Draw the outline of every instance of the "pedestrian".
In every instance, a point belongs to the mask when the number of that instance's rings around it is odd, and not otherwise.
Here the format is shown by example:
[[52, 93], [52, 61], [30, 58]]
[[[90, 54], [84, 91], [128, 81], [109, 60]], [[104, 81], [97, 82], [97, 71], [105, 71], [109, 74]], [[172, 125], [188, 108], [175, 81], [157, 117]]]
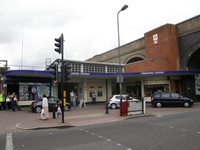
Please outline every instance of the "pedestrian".
[[92, 101], [94, 105], [96, 102], [96, 95], [94, 91], [92, 94]]
[[87, 107], [85, 101], [82, 97], [81, 95], [79, 106], [80, 108], [85, 107], [86, 108]]
[[5, 110], [5, 98], [3, 90], [2, 93], [0, 90], [0, 110], [3, 110], [1, 109]]
[[77, 97], [76, 93], [74, 93], [73, 100], [73, 106], [75, 109], [76, 105]]
[[5, 104], [6, 110], [13, 110], [11, 109], [12, 107], [12, 97], [10, 93], [8, 93], [6, 97]]
[[74, 93], [73, 89], [70, 93], [70, 104], [73, 105]]
[[12, 104], [11, 108], [14, 113], [16, 107], [20, 112], [21, 110], [19, 106], [17, 100], [18, 102], [18, 100], [17, 96], [15, 92], [13, 92], [12, 95]]
[[48, 100], [46, 94], [43, 94], [42, 106], [41, 117], [42, 120], [48, 120], [49, 118], [49, 113]]
[[60, 101], [58, 100], [56, 101], [57, 109], [57, 117], [59, 118], [62, 114], [62, 112], [60, 106]]

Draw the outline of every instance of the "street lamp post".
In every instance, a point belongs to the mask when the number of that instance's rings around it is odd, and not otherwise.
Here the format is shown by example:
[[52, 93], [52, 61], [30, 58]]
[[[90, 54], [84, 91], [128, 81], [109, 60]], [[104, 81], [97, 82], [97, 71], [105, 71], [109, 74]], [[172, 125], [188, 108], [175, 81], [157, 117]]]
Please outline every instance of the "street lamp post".
[[[122, 105], [122, 82], [123, 84], [122, 72], [121, 59], [120, 44], [120, 39], [119, 24], [119, 13], [122, 11], [126, 10], [128, 7], [128, 5], [124, 5], [121, 9], [122, 10], [118, 11], [117, 16], [117, 23], [118, 37], [118, 53], [119, 57], [118, 55], [119, 59], [119, 74], [118, 79], [120, 94], [120, 105], [121, 107]], [[122, 108], [120, 107], [120, 116], [122, 116]]]

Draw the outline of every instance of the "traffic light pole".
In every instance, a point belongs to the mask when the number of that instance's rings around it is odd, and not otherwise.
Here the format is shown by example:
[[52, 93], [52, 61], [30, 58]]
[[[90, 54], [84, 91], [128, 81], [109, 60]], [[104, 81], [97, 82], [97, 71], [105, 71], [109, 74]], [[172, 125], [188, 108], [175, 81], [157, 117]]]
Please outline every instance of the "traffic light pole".
[[61, 94], [62, 104], [61, 108], [62, 112], [62, 123], [64, 123], [64, 98], [63, 93], [64, 95], [64, 89], [63, 91], [64, 87], [64, 75], [63, 77], [64, 69], [64, 37], [62, 33], [60, 39], [61, 37], [61, 46], [60, 44], [61, 48], [60, 46], [61, 52]]
[[61, 53], [61, 78], [60, 82], [61, 86], [61, 91], [60, 89], [61, 94], [60, 92], [62, 103], [61, 107], [62, 113], [62, 123], [64, 123], [64, 59], [63, 61], [64, 57], [64, 37], [62, 33], [61, 36], [59, 38], [55, 38], [56, 43], [55, 44], [56, 48], [55, 49], [56, 53], [57, 51], [60, 55]]

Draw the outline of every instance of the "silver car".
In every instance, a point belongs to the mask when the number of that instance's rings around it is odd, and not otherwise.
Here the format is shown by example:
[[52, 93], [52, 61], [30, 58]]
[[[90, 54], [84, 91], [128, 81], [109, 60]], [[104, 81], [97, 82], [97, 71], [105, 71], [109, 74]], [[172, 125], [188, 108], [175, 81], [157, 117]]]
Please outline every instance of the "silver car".
[[[116, 94], [118, 95], [114, 95], [109, 98], [108, 103], [108, 107], [114, 109], [121, 107], [120, 106], [120, 98], [121, 98], [120, 94]], [[122, 101], [138, 101], [140, 100], [136, 99], [124, 94], [122, 94]]]

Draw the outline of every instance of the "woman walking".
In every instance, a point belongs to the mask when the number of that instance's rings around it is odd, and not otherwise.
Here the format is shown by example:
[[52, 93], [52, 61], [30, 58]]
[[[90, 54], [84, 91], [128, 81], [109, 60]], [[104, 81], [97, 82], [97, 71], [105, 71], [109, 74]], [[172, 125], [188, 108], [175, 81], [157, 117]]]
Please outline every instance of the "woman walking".
[[45, 94], [43, 96], [42, 105], [41, 118], [41, 119], [45, 120], [49, 119], [49, 111], [48, 104], [48, 100]]

